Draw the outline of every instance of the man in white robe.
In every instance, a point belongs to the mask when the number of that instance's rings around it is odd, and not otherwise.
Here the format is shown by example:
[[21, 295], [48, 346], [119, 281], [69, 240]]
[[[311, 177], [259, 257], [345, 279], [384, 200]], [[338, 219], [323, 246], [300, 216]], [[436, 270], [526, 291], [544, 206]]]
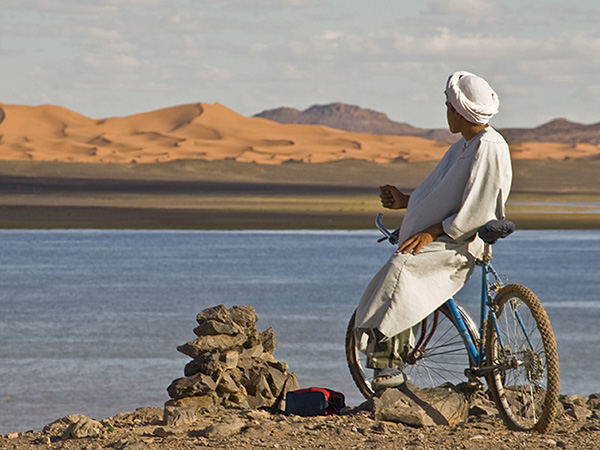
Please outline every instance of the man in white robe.
[[453, 144], [426, 180], [409, 197], [390, 185], [381, 186], [381, 202], [384, 207], [392, 209], [407, 208], [399, 233], [399, 248], [376, 275], [367, 288], [357, 308], [355, 323], [358, 339], [365, 333], [370, 337], [366, 352], [369, 357], [368, 366], [376, 370], [373, 386], [376, 390], [399, 385], [407, 380], [402, 372], [403, 360], [410, 342], [410, 328], [417, 324], [462, 288], [473, 270], [475, 259], [483, 251], [483, 243], [476, 235], [478, 229], [490, 220], [504, 218], [504, 206], [510, 190], [512, 173], [509, 150], [504, 138], [488, 124], [489, 119], [498, 112], [498, 96], [484, 79], [467, 72], [456, 72], [449, 77], [446, 87], [447, 118], [450, 131], [461, 134], [462, 138]]

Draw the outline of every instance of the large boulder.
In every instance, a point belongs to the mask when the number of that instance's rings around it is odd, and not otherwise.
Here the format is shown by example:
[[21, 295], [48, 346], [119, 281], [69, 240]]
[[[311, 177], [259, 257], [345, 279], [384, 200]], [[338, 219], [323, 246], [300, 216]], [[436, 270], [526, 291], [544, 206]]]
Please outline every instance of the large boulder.
[[466, 421], [469, 409], [469, 404], [465, 394], [452, 385], [448, 385], [432, 388], [423, 389], [408, 383], [398, 388], [384, 390], [377, 393], [369, 400], [367, 408], [372, 410], [375, 418], [379, 420], [401, 423], [411, 426], [420, 427], [439, 425], [452, 425]]

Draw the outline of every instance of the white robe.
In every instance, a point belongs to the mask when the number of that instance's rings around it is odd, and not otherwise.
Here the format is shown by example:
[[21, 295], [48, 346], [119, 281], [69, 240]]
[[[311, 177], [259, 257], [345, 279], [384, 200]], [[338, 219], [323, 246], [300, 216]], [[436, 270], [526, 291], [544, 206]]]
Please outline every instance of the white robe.
[[474, 267], [475, 258], [481, 256], [484, 244], [476, 235], [477, 230], [490, 220], [504, 218], [504, 206], [510, 190], [512, 173], [509, 150], [504, 138], [491, 127], [487, 127], [468, 142], [463, 138], [453, 144], [426, 180], [412, 193], [400, 231], [399, 242], [403, 242], [408, 238], [434, 224], [441, 222], [446, 235], [427, 245], [417, 255], [394, 253], [369, 284], [358, 306], [355, 323], [358, 330], [377, 329], [387, 337], [391, 337], [415, 325], [455, 294], [464, 286]]

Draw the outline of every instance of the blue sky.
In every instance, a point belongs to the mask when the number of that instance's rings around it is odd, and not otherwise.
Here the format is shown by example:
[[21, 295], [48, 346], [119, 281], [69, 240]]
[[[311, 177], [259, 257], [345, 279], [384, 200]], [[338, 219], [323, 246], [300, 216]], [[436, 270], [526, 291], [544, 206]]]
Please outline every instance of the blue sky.
[[456, 70], [467, 70], [485, 77], [500, 95], [501, 112], [491, 123], [498, 127], [534, 127], [559, 116], [583, 123], [600, 123], [600, 3], [596, 0], [561, 1], [417, 0], [190, 0], [3, 0], [0, 18], [0, 103], [36, 105], [48, 103], [63, 106], [94, 118], [122, 116], [185, 103], [218, 102], [246, 116], [280, 106], [302, 108], [339, 101], [383, 112], [394, 120], [428, 128], [445, 127], [443, 87], [448, 74]]

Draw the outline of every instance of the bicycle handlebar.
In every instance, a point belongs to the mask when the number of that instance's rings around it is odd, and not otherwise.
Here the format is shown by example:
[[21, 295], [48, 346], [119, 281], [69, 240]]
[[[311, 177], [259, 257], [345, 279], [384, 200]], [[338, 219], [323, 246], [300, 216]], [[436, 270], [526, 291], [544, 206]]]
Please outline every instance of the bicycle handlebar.
[[376, 226], [381, 232], [385, 237], [378, 240], [379, 243], [387, 239], [391, 244], [396, 245], [398, 242], [398, 235], [399, 229], [392, 232], [385, 227], [382, 222], [383, 214], [379, 213], [376, 218], [375, 222]]

